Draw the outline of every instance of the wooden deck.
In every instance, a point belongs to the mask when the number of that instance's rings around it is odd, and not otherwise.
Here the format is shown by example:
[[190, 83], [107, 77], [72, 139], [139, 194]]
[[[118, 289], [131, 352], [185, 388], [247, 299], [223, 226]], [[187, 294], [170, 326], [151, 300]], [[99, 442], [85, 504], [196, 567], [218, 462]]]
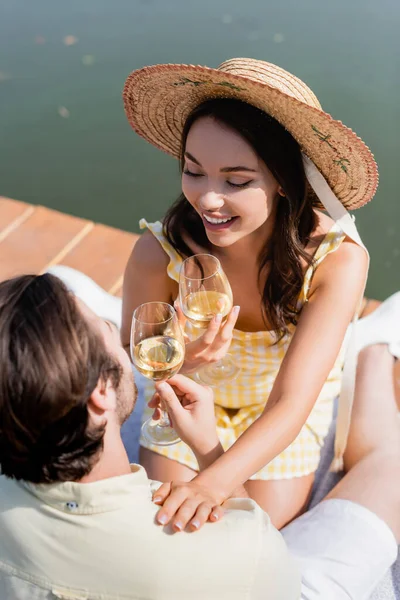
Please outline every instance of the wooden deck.
[[78, 269], [89, 276], [107, 291], [115, 295], [121, 295], [124, 269], [132, 248], [138, 238], [137, 235], [62, 213], [40, 206], [35, 206], [6, 198], [0, 196], [0, 281], [19, 274], [28, 273], [42, 273], [52, 266], [60, 264]]

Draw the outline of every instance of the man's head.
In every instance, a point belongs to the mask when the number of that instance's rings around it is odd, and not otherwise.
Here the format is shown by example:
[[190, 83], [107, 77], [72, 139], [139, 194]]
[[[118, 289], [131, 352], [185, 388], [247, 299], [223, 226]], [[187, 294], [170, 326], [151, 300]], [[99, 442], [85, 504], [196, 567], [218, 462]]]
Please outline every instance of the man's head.
[[96, 317], [83, 303], [79, 303], [57, 277], [47, 274], [40, 276], [28, 275], [0, 282], [0, 471], [6, 476], [36, 483], [46, 483], [79, 480], [89, 473], [101, 455], [106, 428], [111, 424], [120, 426], [133, 410], [136, 394], [129, 360], [120, 343], [118, 333], [114, 326]]

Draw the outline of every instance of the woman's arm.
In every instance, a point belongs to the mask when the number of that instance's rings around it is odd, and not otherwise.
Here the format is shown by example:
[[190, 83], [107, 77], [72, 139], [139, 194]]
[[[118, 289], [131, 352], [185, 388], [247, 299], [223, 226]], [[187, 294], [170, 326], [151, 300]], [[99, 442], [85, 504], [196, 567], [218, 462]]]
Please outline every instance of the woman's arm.
[[[213, 493], [215, 504], [222, 502], [232, 491], [284, 450], [297, 436], [307, 419], [326, 380], [340, 349], [347, 328], [362, 296], [367, 266], [367, 258], [364, 250], [350, 241], [345, 241], [337, 251], [326, 257], [315, 273], [309, 300], [303, 309], [293, 338], [277, 377], [264, 412], [248, 429], [229, 450], [195, 478], [190, 484], [186, 484], [188, 497], [197, 484]], [[161, 517], [165, 514], [169, 521], [182, 503], [176, 501], [172, 492], [160, 512]], [[182, 522], [182, 514], [178, 513], [174, 520], [178, 518]]]
[[[168, 276], [167, 270], [169, 262], [169, 258], [158, 241], [150, 232], [146, 232], [137, 241], [130, 256], [124, 273], [121, 340], [126, 351], [130, 354], [130, 335], [132, 316], [135, 309], [142, 303], [154, 301], [166, 302], [172, 304], [178, 293], [178, 284]], [[215, 317], [210, 323], [204, 334], [194, 341], [190, 342], [187, 340], [184, 365], [180, 372], [187, 373], [193, 372], [205, 365], [216, 362], [225, 356], [231, 343], [233, 331], [239, 312], [239, 307], [233, 307], [226, 322], [222, 324], [222, 317]], [[178, 307], [178, 313], [182, 325], [185, 320], [182, 313]]]
[[[181, 375], [176, 375], [165, 382], [156, 383], [156, 394], [148, 405], [155, 409], [155, 418], [159, 417], [159, 406], [161, 400], [168, 411], [175, 429], [181, 438], [193, 451], [198, 462], [200, 471], [208, 467], [224, 453], [223, 449], [217, 436], [213, 393], [211, 388], [207, 388]], [[215, 521], [223, 516], [223, 510], [218, 506], [214, 506], [213, 502], [207, 503], [202, 496], [202, 511], [205, 515], [205, 520]], [[174, 484], [164, 483], [153, 495], [153, 500], [156, 504], [166, 494], [171, 492]], [[248, 498], [248, 494], [242, 485], [231, 496], [238, 498]], [[196, 523], [191, 523], [192, 529], [197, 529]], [[205, 488], [204, 494], [208, 493]]]
[[121, 340], [124, 347], [129, 354], [131, 322], [134, 310], [142, 303], [156, 301], [171, 303], [174, 291], [173, 286], [177, 284], [168, 277], [167, 270], [169, 258], [156, 238], [149, 232], [145, 232], [136, 243], [129, 258], [124, 274], [122, 316]]

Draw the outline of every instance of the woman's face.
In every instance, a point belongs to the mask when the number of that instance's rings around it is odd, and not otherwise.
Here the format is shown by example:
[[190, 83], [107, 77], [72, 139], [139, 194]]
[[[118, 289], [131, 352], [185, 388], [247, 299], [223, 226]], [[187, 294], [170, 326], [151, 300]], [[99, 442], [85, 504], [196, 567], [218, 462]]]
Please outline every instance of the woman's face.
[[273, 214], [278, 194], [283, 193], [277, 181], [249, 144], [235, 131], [221, 124], [211, 117], [203, 117], [194, 123], [189, 132], [186, 145], [184, 167], [182, 177], [182, 190], [186, 198], [201, 217], [208, 238], [213, 245], [226, 247], [252, 234], [264, 236], [267, 219]]

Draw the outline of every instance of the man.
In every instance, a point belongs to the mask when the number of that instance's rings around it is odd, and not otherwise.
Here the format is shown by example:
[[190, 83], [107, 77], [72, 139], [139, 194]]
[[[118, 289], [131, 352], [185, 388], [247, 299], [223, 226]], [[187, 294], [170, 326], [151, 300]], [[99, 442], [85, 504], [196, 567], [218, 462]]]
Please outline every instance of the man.
[[[70, 294], [59, 280], [50, 275], [31, 275], [0, 283], [0, 542], [0, 600], [95, 599], [235, 599], [294, 600], [300, 596], [300, 577], [282, 536], [272, 527], [266, 514], [249, 498], [229, 500], [225, 516], [215, 510], [219, 522], [206, 524], [199, 532], [174, 534], [171, 528], [158, 526], [155, 519], [158, 508], [152, 501], [153, 485], [140, 466], [130, 465], [120, 435], [120, 426], [133, 410], [136, 393], [129, 360], [120, 344], [117, 329], [101, 320]], [[287, 541], [302, 569], [302, 598], [365, 598], [395, 559], [400, 531], [398, 497], [391, 491], [399, 469], [389, 451], [373, 451], [371, 464], [363, 457], [328, 500], [287, 528]], [[190, 444], [202, 468], [219, 452], [210, 391], [179, 375], [158, 387], [179, 434]], [[361, 536], [357, 556], [348, 557], [355, 536]], [[340, 521], [332, 522], [339, 502], [346, 505]], [[373, 482], [366, 479], [379, 460], [379, 474], [373, 471]]]

